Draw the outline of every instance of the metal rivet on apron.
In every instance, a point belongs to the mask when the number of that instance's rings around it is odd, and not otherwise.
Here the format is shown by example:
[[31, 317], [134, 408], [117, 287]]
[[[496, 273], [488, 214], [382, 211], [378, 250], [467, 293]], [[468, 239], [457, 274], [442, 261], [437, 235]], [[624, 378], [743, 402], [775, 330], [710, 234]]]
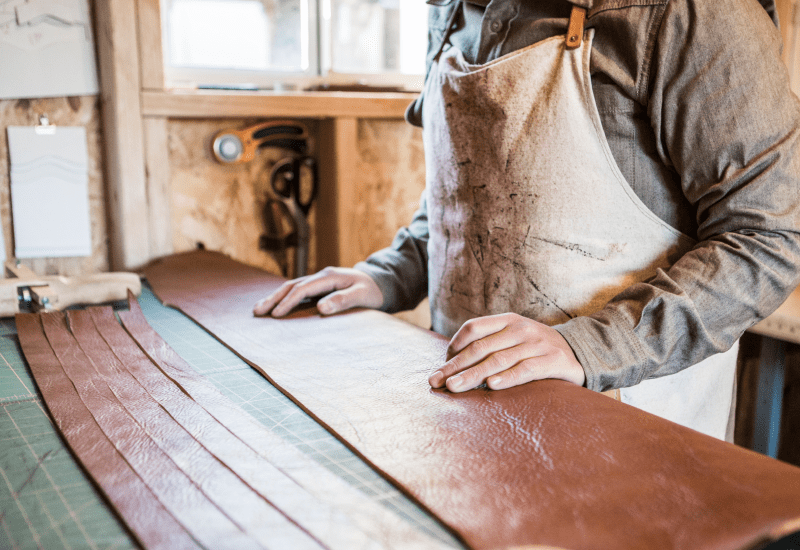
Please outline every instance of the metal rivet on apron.
[[490, 26], [490, 30], [495, 33], [501, 30], [503, 24], [500, 20], [495, 20], [491, 22]]

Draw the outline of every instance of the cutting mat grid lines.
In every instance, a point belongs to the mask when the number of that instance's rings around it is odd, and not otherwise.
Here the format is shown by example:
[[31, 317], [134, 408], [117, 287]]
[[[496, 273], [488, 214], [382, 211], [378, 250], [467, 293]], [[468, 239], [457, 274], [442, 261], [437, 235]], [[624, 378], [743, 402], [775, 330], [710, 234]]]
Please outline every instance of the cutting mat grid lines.
[[12, 319], [0, 319], [0, 404], [27, 400], [38, 397], [34, 383], [22, 359], [21, 352], [16, 341], [16, 328]]
[[[36, 549], [82, 548], [122, 549], [137, 547], [73, 457], [52, 425], [21, 353], [13, 319], [0, 319], [0, 549]], [[440, 524], [379, 475], [260, 375], [193, 321], [177, 311], [163, 306], [146, 286], [138, 300], [150, 324], [192, 367], [205, 376], [226, 396], [275, 433], [336, 475], [401, 517], [420, 530], [456, 548], [462, 547]]]
[[357, 456], [242, 360], [193, 321], [176, 310], [164, 307], [145, 284], [139, 301], [144, 314], [150, 324], [178, 354], [200, 373], [205, 375], [222, 393], [283, 439], [293, 444], [311, 458], [361, 491], [408, 521], [417, 528], [456, 548], [462, 548], [461, 544], [434, 519], [368, 466]]
[[46, 549], [69, 548], [137, 548], [119, 524], [91, 483], [77, 464], [53, 428], [41, 402], [36, 399], [22, 402], [0, 404], [0, 548], [42, 548]]

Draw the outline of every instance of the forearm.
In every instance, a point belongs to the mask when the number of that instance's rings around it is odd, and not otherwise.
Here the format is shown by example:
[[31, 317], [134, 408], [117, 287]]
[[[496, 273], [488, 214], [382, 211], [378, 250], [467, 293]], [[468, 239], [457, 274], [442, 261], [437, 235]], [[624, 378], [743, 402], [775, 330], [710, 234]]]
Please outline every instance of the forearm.
[[746, 236], [729, 235], [699, 245], [668, 270], [645, 282], [631, 286], [593, 315], [575, 318], [555, 327], [568, 341], [585, 371], [589, 388], [598, 391], [635, 385], [645, 379], [672, 374], [697, 363], [709, 356], [727, 350], [745, 330], [776, 309], [799, 282], [797, 266], [800, 261], [800, 238], [797, 233], [789, 231]]

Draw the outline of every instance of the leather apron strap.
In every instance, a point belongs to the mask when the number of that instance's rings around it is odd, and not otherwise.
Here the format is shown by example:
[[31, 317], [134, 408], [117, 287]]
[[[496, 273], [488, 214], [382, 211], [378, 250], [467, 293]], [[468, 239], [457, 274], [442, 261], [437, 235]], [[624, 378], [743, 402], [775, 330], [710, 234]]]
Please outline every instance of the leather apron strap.
[[581, 46], [583, 36], [587, 10], [581, 7], [573, 5], [569, 21], [568, 28], [566, 35], [566, 45], [567, 49], [575, 49]]

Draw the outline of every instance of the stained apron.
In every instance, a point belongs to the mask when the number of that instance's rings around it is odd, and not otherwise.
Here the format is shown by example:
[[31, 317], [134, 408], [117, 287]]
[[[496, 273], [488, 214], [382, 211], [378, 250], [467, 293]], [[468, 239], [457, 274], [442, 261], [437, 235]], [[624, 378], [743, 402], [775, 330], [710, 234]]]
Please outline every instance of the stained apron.
[[[468, 64], [457, 47], [444, 50], [432, 66], [423, 95], [423, 136], [426, 155], [428, 222], [429, 291], [433, 330], [450, 337], [470, 318], [512, 311], [552, 326], [597, 311], [622, 290], [670, 266], [697, 242], [663, 222], [642, 203], [619, 170], [604, 134], [591, 87], [589, 64], [593, 32], [590, 28], [578, 49], [566, 49], [564, 36], [552, 37], [482, 65]], [[730, 438], [738, 343], [730, 350], [674, 374], [621, 389], [618, 396], [624, 402], [721, 439]]]

